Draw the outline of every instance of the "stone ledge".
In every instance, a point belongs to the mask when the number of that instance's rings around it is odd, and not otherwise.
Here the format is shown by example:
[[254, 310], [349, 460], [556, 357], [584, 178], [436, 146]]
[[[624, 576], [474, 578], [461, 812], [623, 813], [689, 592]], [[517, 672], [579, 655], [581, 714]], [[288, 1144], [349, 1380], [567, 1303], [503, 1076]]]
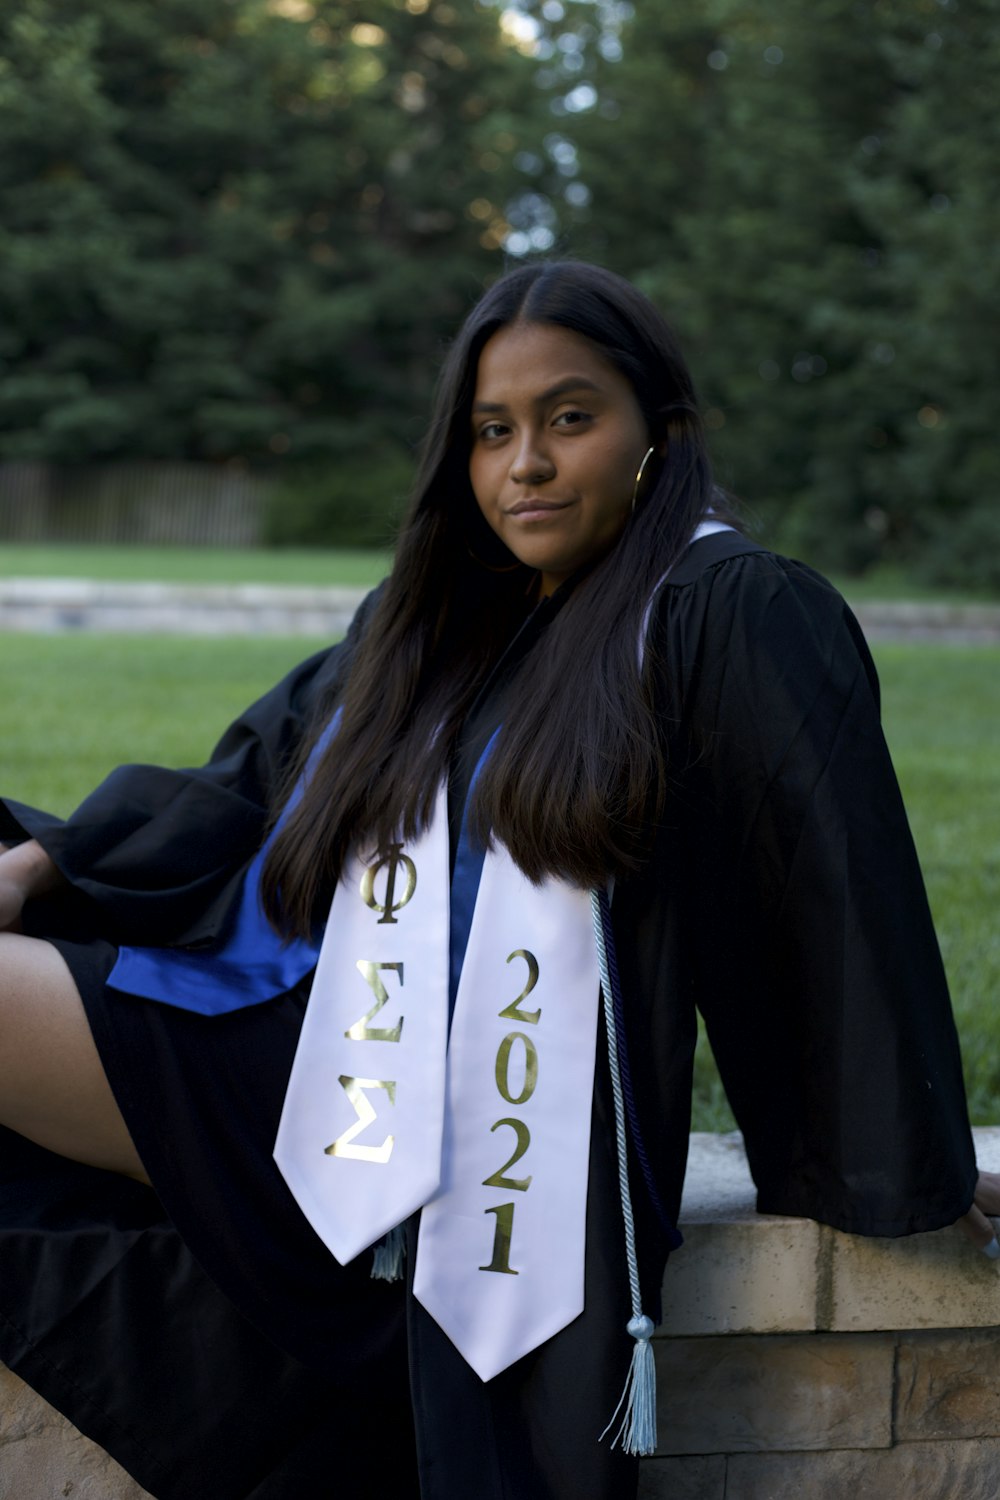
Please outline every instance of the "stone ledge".
[[897, 1349], [895, 1434], [899, 1441], [928, 1441], [989, 1438], [1000, 1439], [1000, 1345], [995, 1328], [946, 1334], [930, 1330], [901, 1335]]
[[[756, 1214], [755, 1193], [739, 1134], [715, 1135], [693, 1133], [680, 1221], [686, 1244], [671, 1260], [664, 1285], [664, 1318], [660, 1335], [679, 1336], [993, 1327], [1000, 1324], [1000, 1264], [975, 1253], [961, 1231], [953, 1227], [898, 1239], [861, 1239], [806, 1220]], [[982, 1167], [1000, 1171], [1000, 1127], [974, 1130], [977, 1157]]]
[[1000, 1490], [1000, 1443], [961, 1442], [957, 1443], [905, 1444], [878, 1454], [839, 1451], [805, 1454], [763, 1454], [726, 1457], [652, 1459], [642, 1466], [638, 1500], [799, 1500], [820, 1497], [824, 1500], [932, 1500], [995, 1500]]
[[897, 640], [901, 639], [945, 642], [961, 644], [991, 644], [1000, 641], [1000, 610], [996, 605], [929, 602], [886, 601], [864, 601], [851, 605], [868, 640]]
[[[0, 628], [19, 631], [87, 630], [180, 633], [249, 633], [340, 634], [366, 592], [364, 588], [253, 584], [211, 585], [0, 576]], [[990, 644], [1000, 641], [1000, 606], [866, 600], [852, 606], [869, 640], [925, 640], [935, 642]]]
[[[658, 1372], [660, 1450], [642, 1466], [640, 1497], [648, 1500], [797, 1500], [804, 1494], [850, 1500], [870, 1494], [889, 1500], [993, 1499], [1000, 1491], [1000, 1346], [992, 1330], [1000, 1320], [1000, 1273], [953, 1228], [900, 1240], [861, 1241], [804, 1220], [756, 1215], [753, 1189], [739, 1136], [694, 1135], [681, 1220], [688, 1246], [671, 1261], [665, 1284], [666, 1319], [655, 1344]], [[152, 1500], [145, 1491], [105, 1454], [0, 1365], [0, 1500], [52, 1500], [78, 1492], [96, 1500]], [[974, 1132], [981, 1166], [1000, 1167], [1000, 1128]]]
[[727, 1460], [725, 1500], [802, 1500], [802, 1496], [839, 1500], [950, 1500], [995, 1500], [1000, 1490], [1000, 1441], [903, 1444], [879, 1453], [839, 1451], [810, 1454], [777, 1454], [737, 1455]]
[[72, 631], [223, 635], [288, 634], [336, 638], [344, 633], [367, 590], [363, 588], [257, 584], [215, 585], [104, 581], [82, 579], [0, 578], [0, 630], [48, 633]]
[[886, 1334], [776, 1334], [721, 1338], [667, 1338], [656, 1342], [658, 1452], [673, 1456], [837, 1449], [865, 1450], [889, 1448], [893, 1441], [893, 1398], [896, 1339]]
[[2, 1365], [0, 1365], [0, 1500], [56, 1500], [75, 1495], [92, 1500], [154, 1500], [120, 1466]]

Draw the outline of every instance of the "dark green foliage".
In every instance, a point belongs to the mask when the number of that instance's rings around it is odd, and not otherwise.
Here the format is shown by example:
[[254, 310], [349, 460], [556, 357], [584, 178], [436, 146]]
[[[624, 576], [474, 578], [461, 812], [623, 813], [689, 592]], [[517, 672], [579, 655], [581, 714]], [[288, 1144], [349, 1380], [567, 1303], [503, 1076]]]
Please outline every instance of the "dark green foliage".
[[975, 589], [984, 593], [1000, 593], [1000, 512], [997, 505], [997, 490], [994, 486], [985, 492], [989, 496], [977, 505], [973, 504], [957, 519], [945, 515], [936, 519], [928, 534], [928, 543], [918, 559], [917, 576], [934, 585], [957, 586]]
[[[994, 393], [1000, 383], [1000, 110], [1000, 0], [707, 0], [627, 5], [615, 0], [521, 0], [520, 7], [451, 0], [20, 0], [0, 13], [0, 458], [76, 464], [134, 456], [290, 468], [284, 491], [304, 472], [310, 494], [334, 493], [338, 474], [378, 474], [381, 454], [413, 451], [445, 339], [505, 257], [552, 249], [598, 260], [636, 279], [676, 322], [704, 398], [719, 471], [776, 543], [834, 570], [898, 564], [940, 581], [1000, 588], [990, 515], [1000, 488]], [[381, 480], [365, 496], [373, 519], [383, 502]]]
[[5, 140], [0, 166], [0, 457], [70, 461], [127, 456], [317, 463], [411, 444], [419, 434], [439, 349], [486, 279], [500, 269], [503, 206], [522, 180], [512, 161], [539, 108], [529, 60], [502, 42], [495, 11], [476, 3], [428, 6], [413, 0], [156, 0], [25, 0], [0, 12], [0, 112]]
[[412, 478], [412, 465], [406, 452], [385, 445], [373, 448], [367, 458], [345, 456], [339, 463], [313, 466], [289, 466], [281, 474], [267, 500], [261, 541], [266, 545], [285, 547], [368, 547], [386, 549], [392, 545]]
[[[568, 125], [591, 201], [564, 214], [566, 244], [635, 278], [674, 318], [704, 393], [721, 478], [741, 495], [779, 544], [832, 568], [857, 571], [876, 561], [918, 562], [929, 577], [1000, 587], [998, 566], [977, 555], [1000, 487], [1000, 450], [995, 437], [995, 392], [1000, 381], [1000, 199], [995, 188], [1000, 135], [994, 87], [1000, 60], [1000, 0], [708, 0], [700, 5], [637, 5], [621, 34], [622, 60], [589, 59], [599, 102]], [[592, 51], [592, 5], [570, 4], [565, 18]]]

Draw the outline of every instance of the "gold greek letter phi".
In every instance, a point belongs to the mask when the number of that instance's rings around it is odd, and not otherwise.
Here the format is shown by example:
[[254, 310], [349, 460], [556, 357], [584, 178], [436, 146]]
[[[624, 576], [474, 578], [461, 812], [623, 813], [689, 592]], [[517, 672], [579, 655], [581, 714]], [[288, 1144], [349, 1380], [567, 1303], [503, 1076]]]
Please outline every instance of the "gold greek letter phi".
[[[396, 923], [397, 919], [394, 914], [407, 904], [413, 895], [417, 885], [417, 872], [413, 860], [403, 852], [403, 844], [394, 842], [389, 845], [388, 852], [374, 864], [364, 870], [360, 884], [360, 894], [366, 905], [382, 914], [378, 924]], [[382, 904], [376, 900], [374, 888], [375, 878], [383, 867], [387, 868], [385, 898]], [[397, 872], [401, 866], [404, 871], [405, 878], [401, 899], [395, 900]]]

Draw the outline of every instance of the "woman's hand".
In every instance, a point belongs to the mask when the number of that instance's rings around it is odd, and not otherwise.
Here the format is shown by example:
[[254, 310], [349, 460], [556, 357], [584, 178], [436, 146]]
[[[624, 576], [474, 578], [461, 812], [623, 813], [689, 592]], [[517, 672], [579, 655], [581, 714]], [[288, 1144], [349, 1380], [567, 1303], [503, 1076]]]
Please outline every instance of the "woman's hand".
[[21, 932], [21, 915], [26, 901], [56, 888], [63, 882], [63, 878], [55, 864], [36, 841], [31, 840], [11, 848], [0, 844], [0, 931]]
[[1000, 1247], [992, 1219], [1000, 1216], [1000, 1173], [980, 1172], [977, 1181], [972, 1208], [959, 1221], [963, 1230], [975, 1246], [992, 1259], [1000, 1259]]

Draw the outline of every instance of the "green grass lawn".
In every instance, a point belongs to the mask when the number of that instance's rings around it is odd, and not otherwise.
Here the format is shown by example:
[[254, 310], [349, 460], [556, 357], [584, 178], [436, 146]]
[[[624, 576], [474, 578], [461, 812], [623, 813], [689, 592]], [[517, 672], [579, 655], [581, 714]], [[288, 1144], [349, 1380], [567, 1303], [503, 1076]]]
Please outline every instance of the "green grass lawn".
[[1000, 649], [885, 645], [876, 654], [883, 682], [885, 722], [926, 877], [930, 899], [953, 992], [964, 1053], [971, 1108], [975, 1123], [1000, 1123], [1000, 754]]
[[[114, 765], [130, 759], [180, 765], [201, 762], [231, 717], [323, 642], [294, 639], [223, 639], [78, 635], [5, 637], [0, 665], [0, 789], [7, 795], [65, 814]], [[974, 1122], [1000, 1123], [1000, 769], [1000, 649], [918, 645], [880, 645], [876, 652], [883, 683], [885, 725], [907, 801], [954, 994]], [[696, 1063], [696, 1129], [733, 1128], [710, 1056], [702, 1044]]]
[[181, 766], [202, 764], [229, 721], [298, 662], [327, 643], [298, 637], [224, 638], [79, 634], [13, 635], [5, 639], [0, 671], [0, 783], [3, 793], [65, 815], [114, 765], [129, 761]]
[[[1000, 648], [883, 644], [873, 647], [882, 683], [884, 723], [920, 857], [951, 987], [963, 1051], [971, 1115], [975, 1124], [1000, 1124], [1000, 745]], [[703, 1034], [696, 1055], [696, 1128], [724, 1130], [734, 1126]]]
[[191, 583], [253, 583], [374, 586], [387, 572], [391, 561], [387, 553], [368, 549], [301, 549], [144, 547], [73, 545], [58, 546], [0, 543], [0, 576], [87, 578], [112, 581], [145, 581]]

